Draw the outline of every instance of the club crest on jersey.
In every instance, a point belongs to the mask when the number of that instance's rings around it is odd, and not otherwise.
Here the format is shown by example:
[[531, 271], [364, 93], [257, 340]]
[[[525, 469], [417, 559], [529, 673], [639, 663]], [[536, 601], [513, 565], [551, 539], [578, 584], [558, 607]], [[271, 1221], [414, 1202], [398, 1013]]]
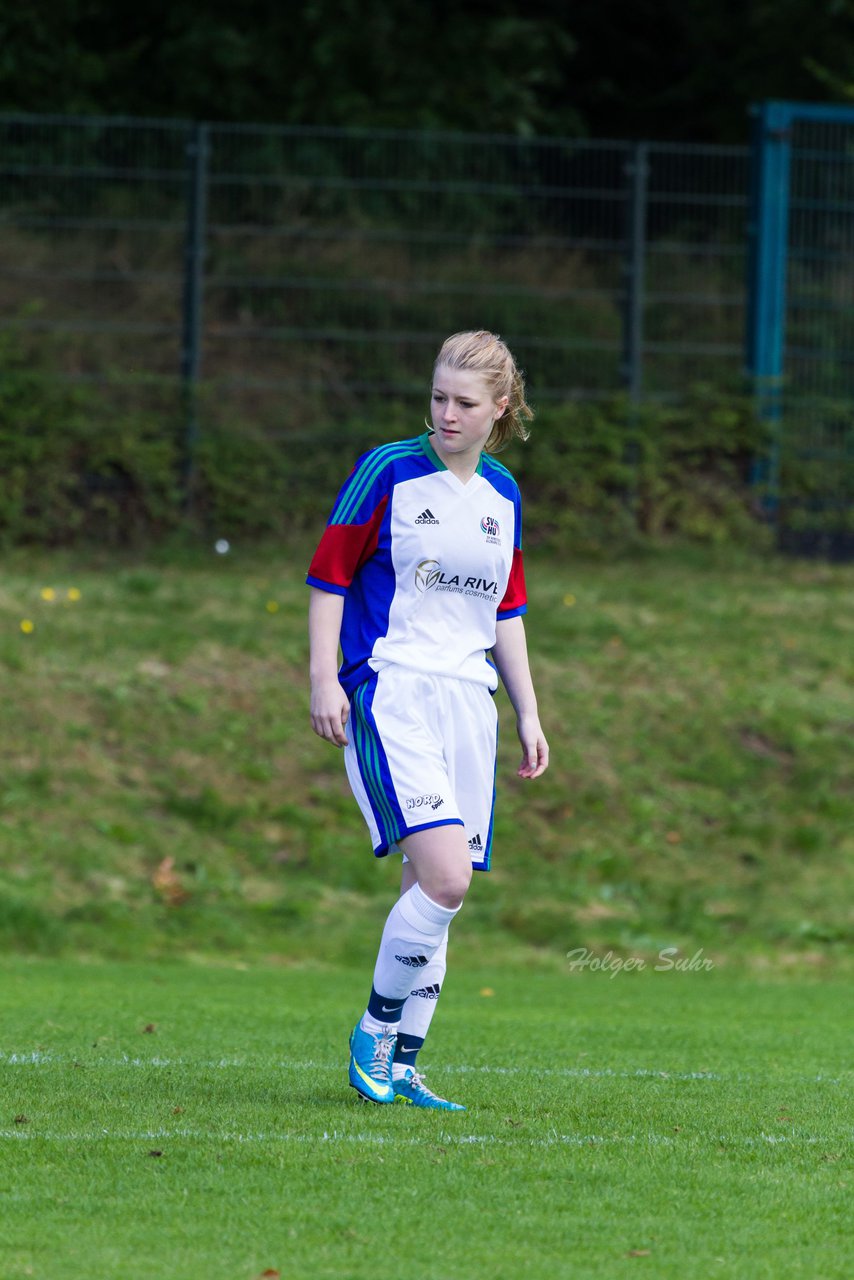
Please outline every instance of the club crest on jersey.
[[480, 522], [480, 526], [486, 537], [486, 541], [491, 544], [500, 545], [500, 529], [499, 522], [492, 516], [484, 515]]

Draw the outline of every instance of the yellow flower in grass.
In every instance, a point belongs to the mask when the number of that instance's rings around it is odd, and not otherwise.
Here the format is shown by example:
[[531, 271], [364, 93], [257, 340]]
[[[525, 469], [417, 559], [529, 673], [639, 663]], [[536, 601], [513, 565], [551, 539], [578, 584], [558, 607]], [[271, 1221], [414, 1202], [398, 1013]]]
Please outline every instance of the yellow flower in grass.
[[41, 598], [45, 601], [54, 601], [56, 594], [54, 588], [50, 587], [43, 587], [40, 592]]
[[81, 593], [79, 589], [74, 586], [67, 591], [67, 598], [69, 601], [76, 602], [81, 599]]
[[277, 601], [273, 600], [269, 600], [266, 605], [266, 609], [268, 613], [273, 614], [277, 613], [279, 609], [279, 605]]
[[20, 623], [20, 630], [25, 634], [30, 635], [34, 630], [34, 623], [29, 619], [23, 619]]

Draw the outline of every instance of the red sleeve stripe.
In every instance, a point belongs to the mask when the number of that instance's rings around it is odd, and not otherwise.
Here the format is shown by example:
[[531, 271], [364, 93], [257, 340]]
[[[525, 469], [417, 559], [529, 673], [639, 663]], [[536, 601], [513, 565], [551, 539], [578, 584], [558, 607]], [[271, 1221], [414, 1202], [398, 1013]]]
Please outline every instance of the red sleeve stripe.
[[376, 551], [380, 527], [389, 498], [384, 497], [368, 521], [361, 524], [328, 525], [308, 569], [309, 576], [343, 588], [348, 588], [359, 568]]
[[522, 554], [520, 548], [514, 546], [513, 559], [506, 592], [498, 608], [498, 612], [504, 612], [523, 608], [527, 603], [527, 597]]

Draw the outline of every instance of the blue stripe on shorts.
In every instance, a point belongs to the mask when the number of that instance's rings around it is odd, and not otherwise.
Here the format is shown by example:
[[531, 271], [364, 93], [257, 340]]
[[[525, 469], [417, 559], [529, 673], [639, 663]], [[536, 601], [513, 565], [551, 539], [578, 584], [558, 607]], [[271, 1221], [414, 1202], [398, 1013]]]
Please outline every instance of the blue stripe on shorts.
[[372, 711], [372, 704], [377, 682], [375, 674], [353, 692], [351, 703], [352, 710], [351, 723], [358, 763], [382, 842], [382, 847], [376, 852], [380, 857], [406, 831], [406, 821], [396, 799], [386, 755]]
[[496, 785], [498, 750], [498, 742], [499, 726], [496, 722], [496, 739], [495, 762], [493, 773], [493, 782], [491, 810], [489, 827], [482, 860], [474, 864], [474, 869], [478, 870], [489, 871], [490, 867], [493, 840], [496, 800]]

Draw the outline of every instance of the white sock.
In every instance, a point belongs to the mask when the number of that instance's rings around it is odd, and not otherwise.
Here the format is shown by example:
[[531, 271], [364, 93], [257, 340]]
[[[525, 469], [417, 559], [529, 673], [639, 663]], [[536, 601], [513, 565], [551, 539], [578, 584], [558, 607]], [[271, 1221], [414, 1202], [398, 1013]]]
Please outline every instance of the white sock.
[[414, 1066], [416, 1057], [425, 1040], [436, 1009], [446, 971], [447, 955], [447, 933], [429, 962], [419, 973], [417, 985], [413, 987], [404, 1005], [398, 1029], [398, 1036], [395, 1051], [393, 1076], [397, 1079], [410, 1065]]
[[432, 900], [417, 883], [399, 898], [390, 912], [385, 925], [375, 967], [372, 994], [366, 1017], [362, 1022], [363, 1029], [376, 1033], [383, 1024], [399, 1022], [402, 1009], [411, 991], [423, 985], [419, 979], [446, 938], [449, 925], [460, 908], [446, 908]]

